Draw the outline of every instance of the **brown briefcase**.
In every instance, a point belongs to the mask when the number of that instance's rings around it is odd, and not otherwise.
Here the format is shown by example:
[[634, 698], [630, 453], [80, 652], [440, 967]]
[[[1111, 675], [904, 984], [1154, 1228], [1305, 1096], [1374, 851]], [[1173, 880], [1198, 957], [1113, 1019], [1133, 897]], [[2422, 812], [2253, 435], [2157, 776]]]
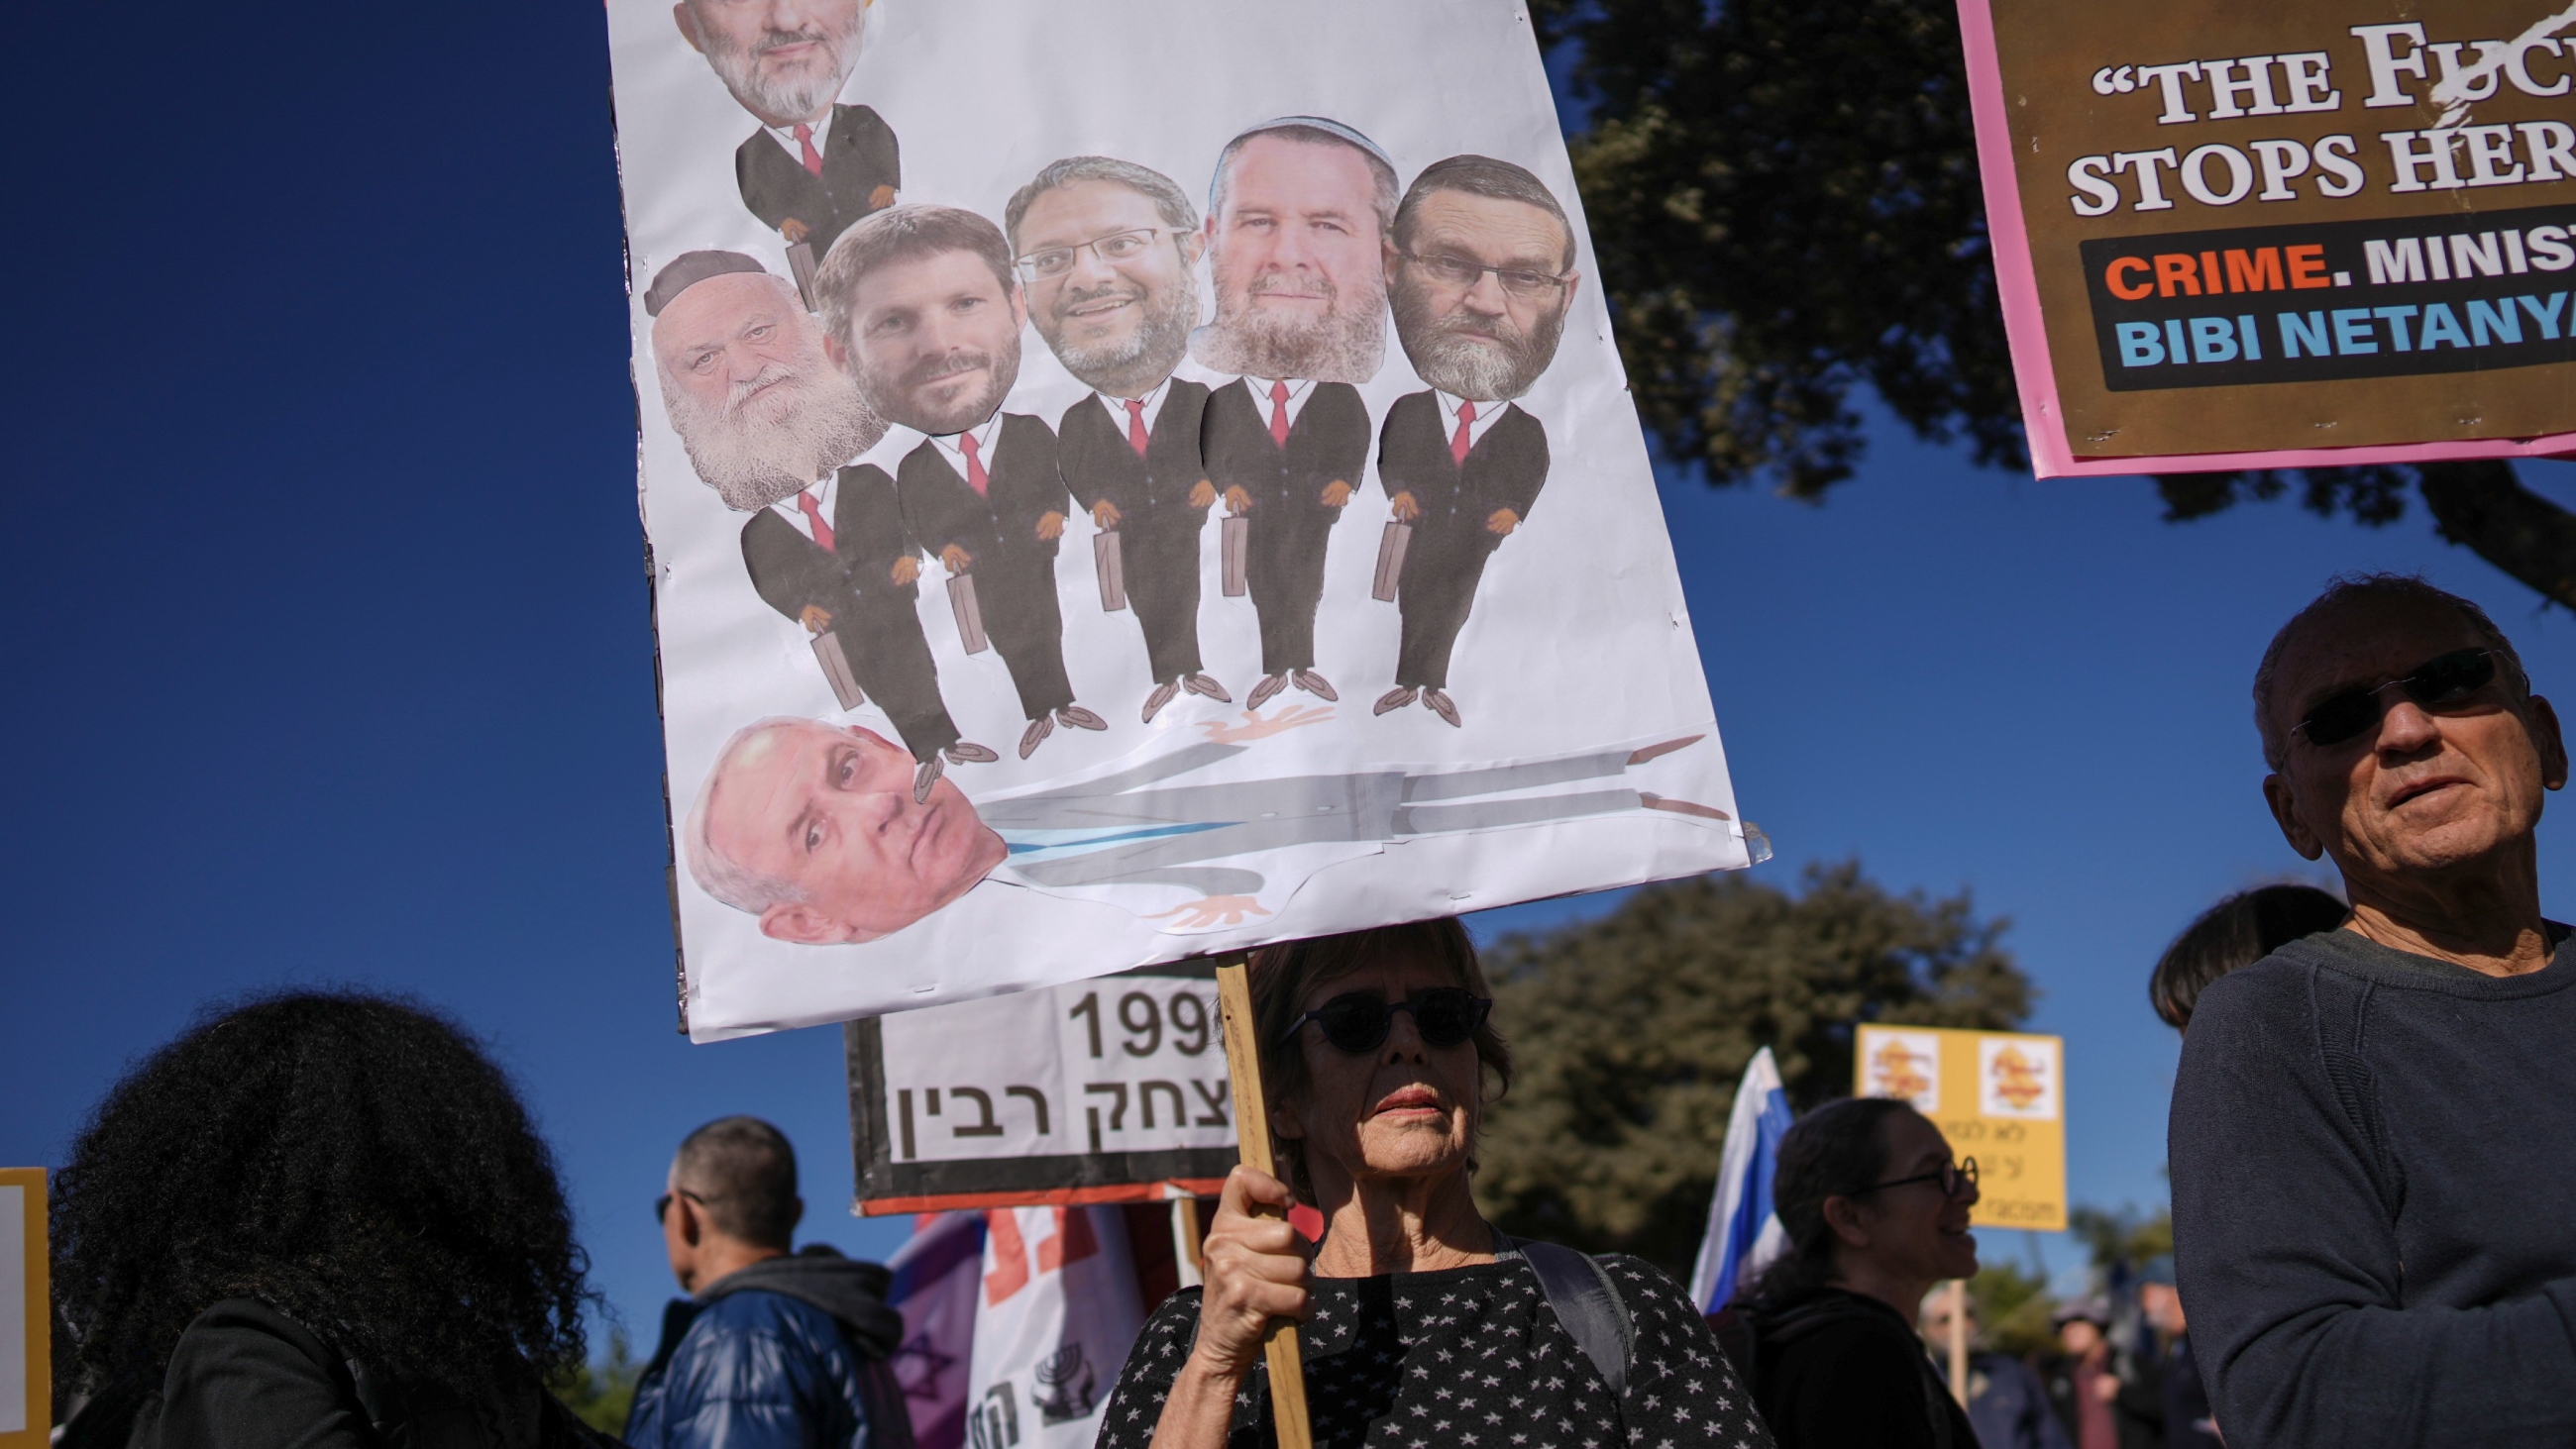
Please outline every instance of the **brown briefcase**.
[[1093, 553], [1102, 609], [1107, 612], [1123, 611], [1127, 604], [1123, 573], [1123, 551], [1119, 533], [1113, 530], [1102, 530], [1093, 535]]
[[836, 632], [826, 631], [813, 636], [810, 641], [814, 654], [842, 710], [854, 710], [865, 704], [865, 699]]
[[972, 576], [958, 573], [946, 581], [959, 632], [966, 654], [983, 653], [989, 647]]
[[1249, 518], [1237, 515], [1223, 518], [1221, 524], [1222, 593], [1226, 597], [1241, 597], [1246, 593]]
[[1406, 522], [1390, 520], [1385, 526], [1375, 568], [1372, 597], [1379, 601], [1392, 602], [1398, 599], [1398, 586], [1412, 530]]
[[811, 242], [799, 241], [786, 247], [786, 254], [795, 285], [809, 312], [820, 312], [819, 300], [815, 286], [818, 267]]

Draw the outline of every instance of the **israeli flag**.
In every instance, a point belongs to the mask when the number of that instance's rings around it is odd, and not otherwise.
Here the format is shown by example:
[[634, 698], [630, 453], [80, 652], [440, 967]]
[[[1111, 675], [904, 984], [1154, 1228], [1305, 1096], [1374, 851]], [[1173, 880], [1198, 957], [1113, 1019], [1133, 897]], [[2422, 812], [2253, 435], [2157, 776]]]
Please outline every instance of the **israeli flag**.
[[1715, 1314], [1733, 1298], [1738, 1288], [1779, 1255], [1787, 1240], [1772, 1205], [1779, 1145], [1794, 1119], [1770, 1048], [1760, 1048], [1747, 1067], [1735, 1097], [1706, 1231], [1691, 1281], [1692, 1296], [1704, 1314]]

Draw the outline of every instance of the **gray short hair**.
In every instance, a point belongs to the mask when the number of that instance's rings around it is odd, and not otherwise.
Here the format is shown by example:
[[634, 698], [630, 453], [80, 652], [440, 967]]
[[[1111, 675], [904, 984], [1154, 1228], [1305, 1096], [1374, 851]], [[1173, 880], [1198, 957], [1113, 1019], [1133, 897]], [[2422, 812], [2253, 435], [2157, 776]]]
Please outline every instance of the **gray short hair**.
[[796, 1158], [790, 1141], [774, 1125], [753, 1116], [735, 1115], [709, 1122], [692, 1132], [682, 1143], [674, 1160], [674, 1185], [688, 1190], [700, 1202], [713, 1226], [727, 1235], [752, 1244], [783, 1249], [790, 1246], [799, 1211]]
[[1004, 211], [1004, 228], [1011, 250], [1019, 250], [1021, 225], [1030, 206], [1046, 192], [1086, 181], [1103, 181], [1125, 186], [1153, 201], [1164, 224], [1177, 234], [1196, 232], [1199, 219], [1187, 195], [1169, 177], [1138, 164], [1107, 157], [1077, 156], [1052, 162], [1012, 196]]
[[1220, 153], [1212, 182], [1209, 209], [1211, 217], [1223, 214], [1231, 164], [1240, 149], [1253, 139], [1267, 137], [1305, 145], [1339, 146], [1348, 148], [1366, 161], [1374, 178], [1374, 208], [1382, 234], [1392, 234], [1397, 207], [1399, 187], [1395, 171], [1383, 153], [1371, 143], [1351, 139], [1359, 134], [1335, 123], [1313, 124], [1292, 121], [1265, 125], [1236, 136]]
[[1009, 244], [990, 220], [960, 208], [929, 204], [906, 204], [871, 213], [842, 232], [823, 261], [815, 285], [827, 331], [847, 342], [854, 292], [866, 273], [882, 266], [959, 251], [972, 252], [988, 264], [1007, 296], [1016, 288], [1016, 274]]
[[2342, 574], [2279, 629], [2263, 653], [2253, 684], [2254, 715], [2267, 766], [2277, 772], [2286, 758], [2287, 734], [2275, 732], [2270, 710], [2279, 662], [2290, 640], [2311, 617], [2345, 604], [2383, 600], [2451, 611], [2501, 657], [2504, 675], [2516, 697], [2527, 698], [2530, 692], [2529, 676], [2512, 643], [2484, 610], [2472, 601], [2436, 587], [2418, 575], [2387, 572]]
[[771, 717], [748, 725], [730, 737], [720, 751], [680, 830], [682, 851], [692, 876], [706, 894], [735, 909], [758, 915], [777, 904], [793, 904], [805, 900], [808, 893], [791, 881], [758, 872], [730, 858], [715, 845], [711, 835], [712, 804], [729, 770], [745, 750], [782, 728], [813, 723], [793, 717]]
[[1445, 191], [1527, 204], [1547, 213], [1558, 223], [1565, 238], [1560, 271], [1572, 269], [1578, 253], [1573, 225], [1557, 199], [1533, 173], [1515, 164], [1472, 154], [1446, 158], [1422, 170], [1405, 194], [1396, 212], [1391, 234], [1399, 250], [1409, 250], [1421, 203], [1429, 195]]

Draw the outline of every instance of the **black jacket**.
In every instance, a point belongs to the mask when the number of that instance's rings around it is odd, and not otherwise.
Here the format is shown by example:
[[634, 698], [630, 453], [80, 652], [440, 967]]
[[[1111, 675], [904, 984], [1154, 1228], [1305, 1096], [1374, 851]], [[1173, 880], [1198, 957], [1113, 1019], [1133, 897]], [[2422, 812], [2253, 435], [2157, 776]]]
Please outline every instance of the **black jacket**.
[[64, 1442], [97, 1449], [117, 1443], [135, 1449], [428, 1449], [600, 1449], [618, 1442], [585, 1426], [543, 1387], [532, 1367], [505, 1373], [491, 1400], [476, 1406], [441, 1388], [396, 1383], [343, 1354], [315, 1331], [253, 1298], [219, 1301], [197, 1317], [177, 1340], [160, 1384], [137, 1402], [110, 1392], [86, 1404], [65, 1431]]
[[963, 547], [977, 565], [1005, 559], [1054, 558], [1061, 540], [1040, 540], [1035, 529], [1044, 513], [1069, 513], [1069, 498], [1058, 469], [1056, 437], [1040, 418], [1004, 413], [996, 433], [985, 494], [979, 498], [938, 444], [926, 439], [902, 459], [897, 472], [902, 515], [911, 536], [935, 555], [952, 544]]
[[1454, 459], [1436, 394], [1426, 391], [1401, 397], [1392, 405], [1381, 433], [1379, 481], [1389, 497], [1409, 492], [1422, 511], [1415, 525], [1426, 533], [1452, 534], [1475, 541], [1488, 552], [1501, 541], [1486, 526], [1494, 510], [1507, 508], [1525, 522], [1545, 482], [1550, 460], [1544, 429], [1536, 419], [1513, 404], [1500, 404], [1505, 411], [1474, 443], [1462, 465]]
[[1759, 1306], [1749, 1315], [1753, 1332], [1755, 1401], [1781, 1449], [1976, 1449], [1975, 1432], [1933, 1365], [1913, 1327], [1888, 1305], [1864, 1296], [1826, 1287], [1775, 1307]]
[[811, 604], [839, 618], [855, 598], [911, 608], [918, 594], [918, 584], [894, 584], [891, 571], [898, 558], [918, 552], [906, 535], [893, 479], [872, 464], [840, 469], [830, 523], [835, 548], [829, 553], [768, 508], [759, 509], [744, 525], [741, 542], [747, 570], [757, 591], [778, 613], [795, 620]]
[[1202, 421], [1210, 391], [1202, 385], [1175, 378], [1170, 381], [1159, 414], [1149, 426], [1147, 451], [1140, 458], [1121, 423], [1104, 410], [1098, 397], [1086, 396], [1063, 415], [1059, 437], [1062, 477], [1086, 512], [1105, 499], [1126, 519], [1192, 529], [1204, 522], [1204, 513], [1193, 516], [1186, 499], [1196, 486], [1210, 477], [1201, 450]]
[[1286, 518], [1320, 519], [1327, 527], [1341, 512], [1320, 502], [1323, 489], [1336, 480], [1357, 488], [1363, 478], [1371, 432], [1365, 405], [1355, 387], [1345, 383], [1317, 382], [1292, 421], [1285, 449], [1274, 443], [1269, 430], [1270, 399], [1255, 396], [1256, 380], [1244, 379], [1215, 390], [1205, 406], [1204, 447], [1208, 475], [1220, 492], [1239, 485], [1249, 493], [1256, 527], [1266, 518], [1275, 524]]
[[763, 223], [776, 230], [791, 217], [804, 225], [818, 263], [846, 226], [890, 204], [901, 183], [898, 147], [894, 133], [871, 108], [861, 105], [836, 105], [827, 135], [822, 176], [816, 177], [764, 130], [746, 139], [736, 152], [737, 180], [743, 202]]

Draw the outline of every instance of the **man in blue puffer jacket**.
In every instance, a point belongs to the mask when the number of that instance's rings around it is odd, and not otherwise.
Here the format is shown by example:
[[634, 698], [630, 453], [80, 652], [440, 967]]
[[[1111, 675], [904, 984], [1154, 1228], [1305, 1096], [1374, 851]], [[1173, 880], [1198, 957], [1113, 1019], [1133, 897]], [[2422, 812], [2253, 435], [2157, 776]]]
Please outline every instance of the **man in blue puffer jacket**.
[[738, 1115], [708, 1123], [683, 1141], [657, 1208], [673, 1272], [690, 1296], [667, 1304], [660, 1343], [639, 1382], [624, 1437], [636, 1449], [914, 1449], [904, 1398], [887, 1362], [901, 1341], [902, 1319], [882, 1301], [890, 1276], [881, 1265], [853, 1261], [818, 1243], [791, 1254], [792, 1233], [802, 1213], [792, 1147], [775, 1126]]

